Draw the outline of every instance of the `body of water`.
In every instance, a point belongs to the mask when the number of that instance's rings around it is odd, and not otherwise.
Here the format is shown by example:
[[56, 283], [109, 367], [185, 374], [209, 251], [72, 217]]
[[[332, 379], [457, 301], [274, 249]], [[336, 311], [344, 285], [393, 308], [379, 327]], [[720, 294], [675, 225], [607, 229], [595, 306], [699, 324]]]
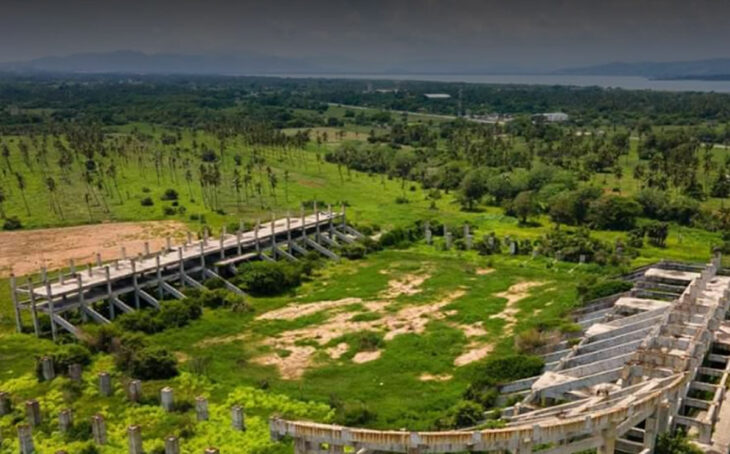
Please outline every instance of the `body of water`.
[[583, 87], [596, 86], [606, 88], [618, 88], [634, 90], [685, 91], [707, 92], [730, 93], [730, 81], [682, 80], [654, 80], [641, 77], [627, 76], [592, 76], [570, 75], [458, 75], [446, 74], [442, 75], [434, 74], [269, 74], [272, 76], [298, 78], [359, 79], [380, 80], [402, 80], [499, 84], [554, 85], [574, 86]]

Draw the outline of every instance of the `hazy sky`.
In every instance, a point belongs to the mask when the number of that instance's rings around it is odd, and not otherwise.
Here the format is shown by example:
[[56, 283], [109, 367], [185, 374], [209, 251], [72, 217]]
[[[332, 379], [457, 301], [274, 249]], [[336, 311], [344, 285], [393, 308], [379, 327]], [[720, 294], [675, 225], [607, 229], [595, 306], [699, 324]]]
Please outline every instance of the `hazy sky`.
[[0, 0], [0, 61], [23, 60], [42, 56], [127, 49], [147, 52], [202, 53], [255, 53], [335, 59], [347, 58], [381, 67], [396, 67], [405, 63], [439, 63], [492, 68], [548, 69], [570, 65], [616, 61], [671, 60], [730, 57], [730, 0], [540, 0], [364, 0], [263, 0], [259, 1], [189, 0]]

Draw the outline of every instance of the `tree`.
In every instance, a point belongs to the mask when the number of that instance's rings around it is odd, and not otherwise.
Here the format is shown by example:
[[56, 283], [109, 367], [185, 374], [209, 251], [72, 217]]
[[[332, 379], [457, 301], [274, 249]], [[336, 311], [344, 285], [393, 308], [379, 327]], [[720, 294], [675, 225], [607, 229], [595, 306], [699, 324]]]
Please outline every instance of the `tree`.
[[0, 218], [5, 219], [6, 215], [4, 209], [4, 203], [6, 200], [6, 196], [3, 188], [1, 186], [0, 188]]
[[528, 217], [539, 213], [540, 207], [536, 197], [533, 191], [522, 191], [516, 196], [511, 205], [512, 210], [519, 219], [521, 224], [526, 224]]
[[471, 210], [473, 209], [475, 204], [487, 193], [487, 187], [486, 180], [482, 172], [478, 169], [475, 169], [468, 172], [463, 179], [460, 186], [459, 199], [464, 209]]
[[25, 195], [26, 184], [23, 175], [16, 171], [15, 177], [16, 176], [17, 185], [21, 193], [22, 200], [23, 200], [27, 215], [30, 216], [31, 214]]
[[634, 227], [636, 221], [636, 217], [641, 214], [641, 206], [633, 200], [618, 196], [605, 196], [592, 202], [589, 207], [588, 220], [596, 229], [611, 230], [629, 230]]
[[241, 176], [237, 168], [235, 170], [234, 168], [232, 183], [234, 187], [234, 189], [236, 193], [236, 197], [237, 207], [240, 212], [240, 193], [242, 185]]
[[661, 222], [653, 222], [645, 226], [645, 231], [648, 238], [650, 244], [654, 246], [664, 248], [666, 245], [666, 239], [668, 235], [669, 227], [667, 223]]

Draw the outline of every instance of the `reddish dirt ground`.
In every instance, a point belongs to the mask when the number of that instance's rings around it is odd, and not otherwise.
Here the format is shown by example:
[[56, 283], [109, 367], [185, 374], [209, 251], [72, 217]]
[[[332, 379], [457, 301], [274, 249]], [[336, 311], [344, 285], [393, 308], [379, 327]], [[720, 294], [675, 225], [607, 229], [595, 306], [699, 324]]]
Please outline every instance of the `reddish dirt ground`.
[[5, 232], [0, 232], [0, 277], [6, 277], [13, 271], [17, 276], [36, 272], [44, 265], [50, 270], [68, 266], [69, 259], [74, 259], [79, 267], [93, 261], [97, 252], [101, 253], [103, 261], [121, 258], [121, 247], [125, 245], [128, 255], [138, 254], [144, 250], [144, 242], [149, 241], [151, 250], [157, 250], [165, 245], [165, 238], [169, 236], [173, 237], [173, 243], [182, 241], [186, 226], [182, 223], [175, 221], [152, 221], [148, 222], [108, 223], [71, 227]]

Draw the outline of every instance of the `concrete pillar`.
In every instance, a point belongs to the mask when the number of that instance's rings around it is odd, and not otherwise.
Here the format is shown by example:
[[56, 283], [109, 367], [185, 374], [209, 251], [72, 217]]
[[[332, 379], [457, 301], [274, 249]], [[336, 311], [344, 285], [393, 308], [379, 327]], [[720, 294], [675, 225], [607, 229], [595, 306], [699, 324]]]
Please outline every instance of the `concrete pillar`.
[[61, 433], [66, 433], [73, 425], [73, 414], [71, 409], [62, 409], [59, 414], [59, 429]]
[[147, 241], [145, 241], [144, 244], [144, 253], [145, 257], [148, 256], [149, 256], [150, 252], [149, 242]]
[[160, 393], [160, 399], [162, 408], [167, 412], [172, 412], [174, 408], [174, 400], [173, 389], [170, 387], [164, 387]]
[[137, 425], [132, 425], [128, 427], [128, 438], [129, 454], [144, 454], [142, 440], [141, 428]]
[[[445, 241], [445, 246], [447, 250], [451, 249], [452, 243], [452, 233], [447, 230], [446, 230], [444, 235]], [[446, 229], [446, 227], [443, 228]]]
[[206, 421], [209, 419], [208, 406], [208, 402], [206, 398], [202, 396], [198, 396], [200, 397], [196, 397], [196, 402], [195, 407], [197, 419], [199, 421]]
[[245, 424], [243, 408], [239, 405], [234, 405], [231, 410], [232, 422], [232, 426], [234, 430], [242, 431], [246, 431]]
[[597, 450], [597, 454], [613, 454], [615, 450], [616, 438], [616, 424], [611, 424], [610, 426], [602, 430], [601, 434], [602, 442], [601, 446], [599, 446]]
[[107, 397], [112, 395], [111, 377], [108, 372], [101, 372], [98, 374], [99, 390], [99, 394], [102, 396]]
[[426, 244], [431, 245], [432, 241], [432, 232], [430, 228], [430, 223], [426, 221], [424, 235]]
[[42, 418], [39, 404], [37, 400], [34, 399], [26, 401], [26, 417], [30, 426], [35, 427], [41, 424]]
[[32, 435], [32, 429], [30, 425], [26, 424], [19, 424], [17, 428], [20, 452], [22, 454], [31, 454], [35, 453]]
[[96, 254], [96, 265], [99, 267], [101, 267], [102, 263], [102, 260], [101, 255], [98, 251]]
[[74, 381], [80, 382], [82, 378], [82, 368], [81, 364], [75, 363], [74, 364], [70, 364], [68, 367], [68, 374], [70, 379]]
[[171, 435], [171, 436], [166, 437], [165, 442], [165, 454], [179, 454], [180, 452], [179, 441], [177, 437]]
[[93, 440], [95, 444], [102, 445], [106, 444], [107, 440], [106, 427], [105, 420], [103, 416], [99, 414], [95, 414], [91, 419], [92, 430]]
[[9, 414], [12, 410], [12, 404], [10, 396], [7, 392], [0, 392], [0, 417]]
[[532, 446], [533, 448], [532, 439], [530, 438], [525, 438], [520, 440], [517, 451], [517, 454], [531, 454], [532, 452]]
[[169, 251], [172, 249], [172, 245], [170, 236], [167, 236], [166, 239], [166, 246], [165, 250], [168, 251]]
[[44, 356], [41, 360], [42, 375], [44, 380], [47, 381], [53, 380], [55, 377], [55, 371], [52, 357]]
[[[37, 313], [36, 300], [36, 296], [34, 291], [32, 291], [33, 287], [32, 281], [29, 276], [26, 280], [29, 291], [31, 310], [31, 314], [33, 322], [34, 330], [36, 337], [40, 337], [40, 325]], [[18, 317], [20, 314], [18, 311]]]
[[141, 399], [142, 393], [142, 384], [140, 380], [133, 380], [129, 383], [128, 390], [128, 396], [129, 400], [133, 402], [137, 402]]

